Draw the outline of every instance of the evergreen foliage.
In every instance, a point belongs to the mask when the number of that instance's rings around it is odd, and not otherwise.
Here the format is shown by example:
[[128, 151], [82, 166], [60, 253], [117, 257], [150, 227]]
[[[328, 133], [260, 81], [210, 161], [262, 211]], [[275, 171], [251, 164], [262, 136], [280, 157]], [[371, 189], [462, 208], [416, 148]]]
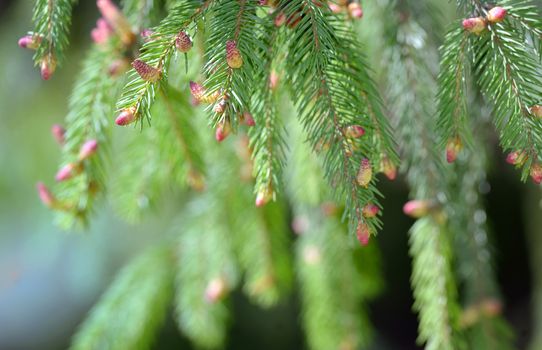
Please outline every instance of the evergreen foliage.
[[[310, 349], [356, 349], [369, 347], [373, 335], [367, 303], [382, 289], [379, 252], [374, 238], [382, 224], [378, 173], [394, 180], [398, 164], [411, 192], [403, 211], [417, 220], [409, 232], [414, 308], [419, 315], [419, 342], [429, 349], [513, 349], [513, 335], [501, 313], [502, 305], [492, 265], [490, 239], [482, 197], [488, 163], [487, 126], [491, 121], [510, 160], [537, 183], [542, 182], [542, 43], [542, 17], [532, 1], [504, 0], [497, 5], [477, 0], [457, 0], [461, 21], [444, 17], [441, 4], [428, 0], [384, 0], [367, 4], [361, 27], [355, 22], [362, 14], [359, 2], [303, 0], [260, 1], [250, 0], [124, 0], [120, 11], [110, 0], [97, 0], [102, 16], [92, 34], [94, 43], [88, 51], [70, 99], [65, 133], [56, 132], [62, 148], [62, 166], [53, 192], [40, 184], [40, 199], [58, 212], [60, 225], [66, 228], [88, 223], [98, 195], [108, 193], [116, 211], [128, 221], [139, 222], [151, 208], [158, 212], [164, 197], [180, 203], [179, 219], [171, 227], [171, 238], [147, 252], [123, 269], [74, 337], [72, 349], [132, 349], [149, 347], [172, 299], [179, 329], [199, 348], [223, 348], [231, 319], [228, 295], [239, 287], [259, 307], [273, 307], [295, 288], [300, 290], [303, 326]], [[34, 13], [35, 30], [19, 44], [36, 50], [35, 61], [48, 79], [66, 49], [73, 2], [65, 0], [37, 0]], [[120, 142], [111, 142], [114, 115], [117, 125], [135, 124], [139, 128], [116, 130]], [[353, 247], [357, 238], [364, 247]]]

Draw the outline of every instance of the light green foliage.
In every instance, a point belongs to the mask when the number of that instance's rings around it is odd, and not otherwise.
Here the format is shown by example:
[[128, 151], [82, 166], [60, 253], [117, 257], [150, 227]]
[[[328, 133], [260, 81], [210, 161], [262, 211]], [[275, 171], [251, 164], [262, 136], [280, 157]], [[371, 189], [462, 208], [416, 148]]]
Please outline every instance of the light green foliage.
[[454, 331], [453, 327], [456, 320], [458, 311], [452, 302], [456, 297], [456, 293], [450, 262], [451, 249], [447, 233], [442, 226], [437, 223], [434, 218], [427, 217], [418, 220], [410, 230], [410, 253], [413, 259], [412, 283], [415, 300], [414, 307], [419, 313], [420, 322], [419, 331], [419, 342], [426, 342], [425, 349], [430, 350], [449, 350], [457, 348], [457, 339], [454, 339]]
[[69, 28], [71, 24], [72, 7], [76, 0], [36, 0], [33, 12], [33, 20], [35, 27], [34, 32], [30, 34], [40, 37], [41, 41], [37, 50], [34, 56], [35, 65], [39, 66], [43, 59], [53, 60], [58, 63], [62, 63], [64, 56], [64, 52], [68, 45]]
[[156, 334], [164, 319], [173, 294], [173, 274], [174, 260], [171, 248], [163, 247], [151, 248], [138, 257], [121, 271], [107, 291], [92, 310], [89, 316], [81, 326], [73, 340], [70, 350], [99, 350], [150, 349]]
[[154, 24], [159, 17], [161, 13], [161, 0], [122, 0], [122, 6], [124, 11], [127, 15], [130, 22], [134, 24], [136, 28], [136, 31], [140, 31]]
[[68, 228], [79, 222], [86, 223], [89, 214], [92, 210], [92, 206], [96, 193], [104, 190], [106, 183], [106, 170], [109, 151], [111, 123], [110, 116], [112, 115], [114, 102], [113, 97], [118, 87], [118, 80], [108, 74], [108, 69], [114, 55], [110, 47], [105, 47], [94, 45], [88, 52], [87, 57], [83, 63], [83, 67], [70, 98], [69, 109], [66, 119], [66, 125], [65, 143], [62, 147], [63, 158], [62, 165], [77, 162], [77, 157], [80, 147], [87, 141], [91, 139], [97, 139], [99, 149], [95, 155], [84, 161], [84, 168], [83, 173], [70, 180], [58, 185], [58, 198], [66, 204], [70, 209], [58, 213], [58, 222], [63, 227]]
[[343, 229], [334, 219], [321, 217], [320, 213], [306, 214], [310, 224], [308, 230], [302, 233], [297, 245], [296, 254], [296, 268], [300, 285], [303, 304], [303, 321], [310, 349], [321, 350], [341, 348], [349, 349], [366, 346], [370, 342], [371, 334], [366, 313], [361, 305], [363, 286], [366, 280], [357, 272], [348, 239]]
[[[179, 240], [177, 252], [176, 281], [177, 289], [175, 299], [177, 317], [180, 328], [187, 337], [200, 347], [205, 348], [219, 348], [224, 344], [226, 335], [229, 313], [226, 301], [220, 299], [237, 286], [238, 274], [233, 254], [233, 249], [228, 233], [223, 223], [225, 218], [221, 216], [220, 205], [215, 200], [204, 197], [194, 201], [189, 209], [189, 213], [184, 220], [184, 228]], [[213, 282], [222, 284], [223, 289], [218, 300], [210, 300], [206, 293]]]

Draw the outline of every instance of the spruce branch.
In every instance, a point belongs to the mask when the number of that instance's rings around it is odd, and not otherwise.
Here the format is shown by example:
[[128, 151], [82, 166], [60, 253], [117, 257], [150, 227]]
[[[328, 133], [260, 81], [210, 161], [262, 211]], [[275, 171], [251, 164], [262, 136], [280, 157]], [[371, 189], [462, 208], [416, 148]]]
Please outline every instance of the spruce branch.
[[458, 311], [452, 302], [456, 297], [456, 293], [450, 262], [451, 247], [447, 237], [447, 232], [431, 217], [425, 217], [418, 220], [411, 229], [409, 238], [410, 246], [410, 253], [413, 259], [412, 283], [414, 291], [415, 300], [414, 307], [419, 313], [420, 322], [419, 329], [419, 342], [426, 342], [425, 348], [429, 350], [437, 350], [456, 349], [458, 345], [453, 334]]
[[[116, 56], [112, 46], [103, 46], [96, 44], [90, 49], [84, 62], [83, 67], [70, 98], [69, 111], [66, 120], [66, 132], [64, 136], [65, 140], [62, 148], [63, 168], [57, 175], [57, 180], [61, 180], [58, 191], [58, 199], [64, 204], [59, 216], [59, 224], [63, 227], [67, 228], [79, 221], [85, 223], [92, 208], [95, 195], [104, 190], [106, 183], [105, 169], [109, 153], [110, 131], [110, 124], [108, 118], [113, 109], [114, 102], [112, 98], [118, 85], [118, 80], [108, 73], [109, 66]], [[89, 140], [96, 140], [99, 147], [93, 155], [87, 159], [81, 160], [78, 154], [83, 144]], [[66, 175], [72, 178], [61, 177], [61, 171], [71, 169], [70, 173]]]
[[123, 268], [110, 287], [93, 308], [89, 316], [80, 327], [72, 342], [70, 349], [75, 350], [114, 349], [150, 349], [156, 334], [164, 319], [173, 294], [173, 256], [170, 248], [163, 246], [149, 249]]
[[489, 25], [489, 35], [475, 39], [473, 50], [475, 55], [478, 83], [486, 98], [494, 103], [494, 122], [499, 133], [501, 146], [507, 151], [525, 152], [527, 159], [519, 166], [523, 166], [523, 180], [527, 177], [530, 171], [538, 164], [540, 155], [542, 151], [542, 121], [534, 116], [531, 110], [532, 106], [536, 105], [542, 95], [542, 75], [539, 62], [532, 50], [526, 49], [525, 45], [517, 39], [521, 37], [507, 19], [503, 22]]
[[254, 163], [254, 171], [256, 179], [255, 189], [257, 193], [265, 194], [265, 201], [275, 198], [276, 192], [280, 190], [282, 172], [285, 162], [286, 144], [284, 127], [278, 113], [277, 107], [280, 97], [280, 77], [277, 72], [281, 72], [283, 67], [278, 62], [283, 56], [280, 43], [282, 38], [273, 22], [268, 21], [262, 24], [266, 26], [262, 32], [262, 41], [267, 49], [261, 51], [263, 66], [256, 79], [260, 84], [253, 99], [252, 108], [255, 124], [249, 131], [250, 145], [253, 150], [252, 156]]
[[[144, 43], [140, 51], [140, 56], [134, 63], [139, 61], [139, 73], [136, 66], [128, 72], [127, 84], [123, 88], [121, 96], [117, 103], [117, 110], [121, 113], [130, 113], [129, 122], [138, 121], [143, 117], [150, 121], [151, 117], [150, 111], [160, 84], [165, 84], [167, 80], [169, 65], [171, 58], [175, 52], [177, 36], [181, 31], [188, 30], [189, 25], [198, 20], [206, 11], [211, 4], [212, 0], [203, 2], [196, 0], [187, 0], [178, 3], [160, 23], [157, 27], [153, 28], [151, 36], [148, 42]], [[153, 76], [141, 75], [142, 70], [148, 72]], [[123, 125], [127, 124], [117, 119], [117, 123]]]
[[33, 11], [33, 20], [35, 28], [29, 35], [39, 42], [34, 58], [35, 65], [40, 67], [42, 76], [45, 80], [49, 79], [55, 70], [57, 65], [62, 63], [64, 59], [64, 52], [68, 45], [69, 29], [71, 25], [72, 8], [76, 0], [36, 0]]
[[[352, 36], [351, 32], [341, 27], [335, 28], [328, 22], [333, 18], [328, 9], [319, 7], [311, 1], [300, 0], [280, 3], [287, 18], [296, 18], [300, 21], [294, 25], [289, 45], [289, 53], [287, 65], [287, 79], [291, 84], [292, 95], [310, 142], [314, 150], [324, 153], [324, 166], [326, 178], [333, 186], [338, 197], [345, 201], [349, 219], [351, 232], [362, 229], [374, 234], [380, 225], [379, 219], [367, 220], [362, 216], [362, 209], [368, 202], [375, 202], [378, 192], [375, 187], [372, 172], [383, 155], [374, 150], [372, 143], [353, 140], [347, 134], [347, 127], [360, 126], [369, 132], [368, 138], [378, 137], [377, 128], [369, 118], [363, 118], [367, 109], [361, 106], [361, 94], [366, 93], [369, 98], [375, 98], [375, 92], [356, 88], [365, 84], [361, 79], [366, 71], [362, 61], [355, 61], [360, 57], [350, 52], [358, 47], [342, 43]], [[394, 154], [393, 150], [387, 150], [390, 154]]]

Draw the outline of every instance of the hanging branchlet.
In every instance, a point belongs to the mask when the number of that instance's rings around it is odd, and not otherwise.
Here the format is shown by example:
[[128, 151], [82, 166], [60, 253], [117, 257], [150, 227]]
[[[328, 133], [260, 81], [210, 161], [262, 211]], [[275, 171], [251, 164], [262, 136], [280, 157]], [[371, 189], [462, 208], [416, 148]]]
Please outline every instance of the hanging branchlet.
[[[287, 79], [291, 85], [292, 95], [313, 148], [323, 153], [324, 165], [326, 175], [339, 197], [346, 200], [351, 231], [354, 236], [360, 223], [368, 224], [373, 235], [380, 222], [375, 218], [368, 220], [363, 217], [362, 209], [367, 203], [376, 201], [372, 163], [378, 163], [383, 156], [395, 157], [389, 136], [389, 127], [382, 116], [379, 97], [368, 74], [359, 46], [352, 41], [352, 33], [343, 20], [335, 18], [328, 8], [318, 6], [312, 1], [301, 1], [280, 2], [279, 9], [296, 24], [288, 26], [292, 29], [287, 62]], [[354, 148], [346, 134], [346, 127], [359, 124], [367, 133], [369, 142], [364, 142], [362, 137]]]
[[179, 4], [171, 10], [166, 18], [162, 20], [158, 26], [152, 29], [152, 33], [148, 41], [144, 43], [140, 51], [140, 56], [133, 64], [133, 68], [128, 74], [128, 82], [123, 89], [121, 96], [117, 103], [117, 109], [119, 113], [117, 119], [125, 122], [116, 124], [125, 125], [139, 121], [144, 117], [149, 121], [151, 117], [150, 111], [160, 84], [167, 82], [167, 73], [170, 61], [177, 48], [178, 33], [187, 32], [189, 26], [200, 18], [212, 3], [212, 0], [208, 0], [202, 3], [195, 0], [190, 0]]
[[64, 58], [64, 52], [68, 45], [69, 29], [71, 25], [71, 15], [74, 0], [39, 0], [35, 2], [33, 13], [34, 31], [30, 33], [19, 41], [19, 45], [26, 48], [35, 49], [34, 59], [35, 65], [40, 68], [42, 78], [46, 80], [50, 79], [56, 69], [57, 64], [62, 62]]

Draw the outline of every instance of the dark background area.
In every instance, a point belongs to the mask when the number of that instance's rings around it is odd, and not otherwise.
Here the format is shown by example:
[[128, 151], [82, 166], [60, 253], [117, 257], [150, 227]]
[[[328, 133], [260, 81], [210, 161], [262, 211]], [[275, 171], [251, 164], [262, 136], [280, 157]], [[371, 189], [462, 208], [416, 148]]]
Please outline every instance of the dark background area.
[[[51, 124], [61, 122], [66, 110], [66, 97], [74, 80], [82, 51], [90, 42], [89, 33], [98, 15], [93, 1], [80, 1], [76, 8], [68, 61], [51, 82], [42, 83], [36, 70], [32, 69], [31, 54], [17, 47], [17, 39], [30, 28], [31, 6], [29, 1], [5, 1], [0, 1], [0, 71], [2, 83], [0, 87], [0, 238], [0, 349], [66, 349], [70, 338], [88, 310], [107, 286], [120, 266], [156, 237], [167, 221], [153, 218], [145, 225], [134, 227], [127, 226], [112, 216], [107, 208], [99, 211], [92, 230], [84, 233], [62, 233], [53, 225], [50, 213], [40, 204], [34, 189], [36, 181], [53, 175], [59, 155], [49, 134]], [[515, 328], [519, 348], [525, 348], [532, 332], [531, 279], [526, 227], [530, 216], [540, 216], [539, 208], [527, 207], [534, 196], [539, 202], [538, 191], [534, 186], [521, 184], [517, 173], [504, 163], [504, 156], [496, 148], [489, 180], [491, 190], [486, 197], [488, 220], [492, 228], [495, 266], [505, 305], [505, 315]], [[371, 318], [378, 332], [374, 349], [416, 349], [417, 319], [411, 309], [413, 301], [410, 286], [410, 259], [408, 255], [407, 232], [413, 221], [402, 214], [402, 206], [407, 200], [407, 189], [402, 181], [383, 184], [385, 215], [385, 227], [378, 237], [383, 259], [383, 267], [386, 286], [383, 292], [370, 306]], [[250, 304], [239, 292], [233, 295], [233, 318], [228, 349], [301, 349], [305, 344], [299, 322], [299, 303], [295, 294], [279, 307], [265, 311]], [[157, 341], [156, 349], [191, 348], [185, 339], [181, 338], [170, 316]]]

